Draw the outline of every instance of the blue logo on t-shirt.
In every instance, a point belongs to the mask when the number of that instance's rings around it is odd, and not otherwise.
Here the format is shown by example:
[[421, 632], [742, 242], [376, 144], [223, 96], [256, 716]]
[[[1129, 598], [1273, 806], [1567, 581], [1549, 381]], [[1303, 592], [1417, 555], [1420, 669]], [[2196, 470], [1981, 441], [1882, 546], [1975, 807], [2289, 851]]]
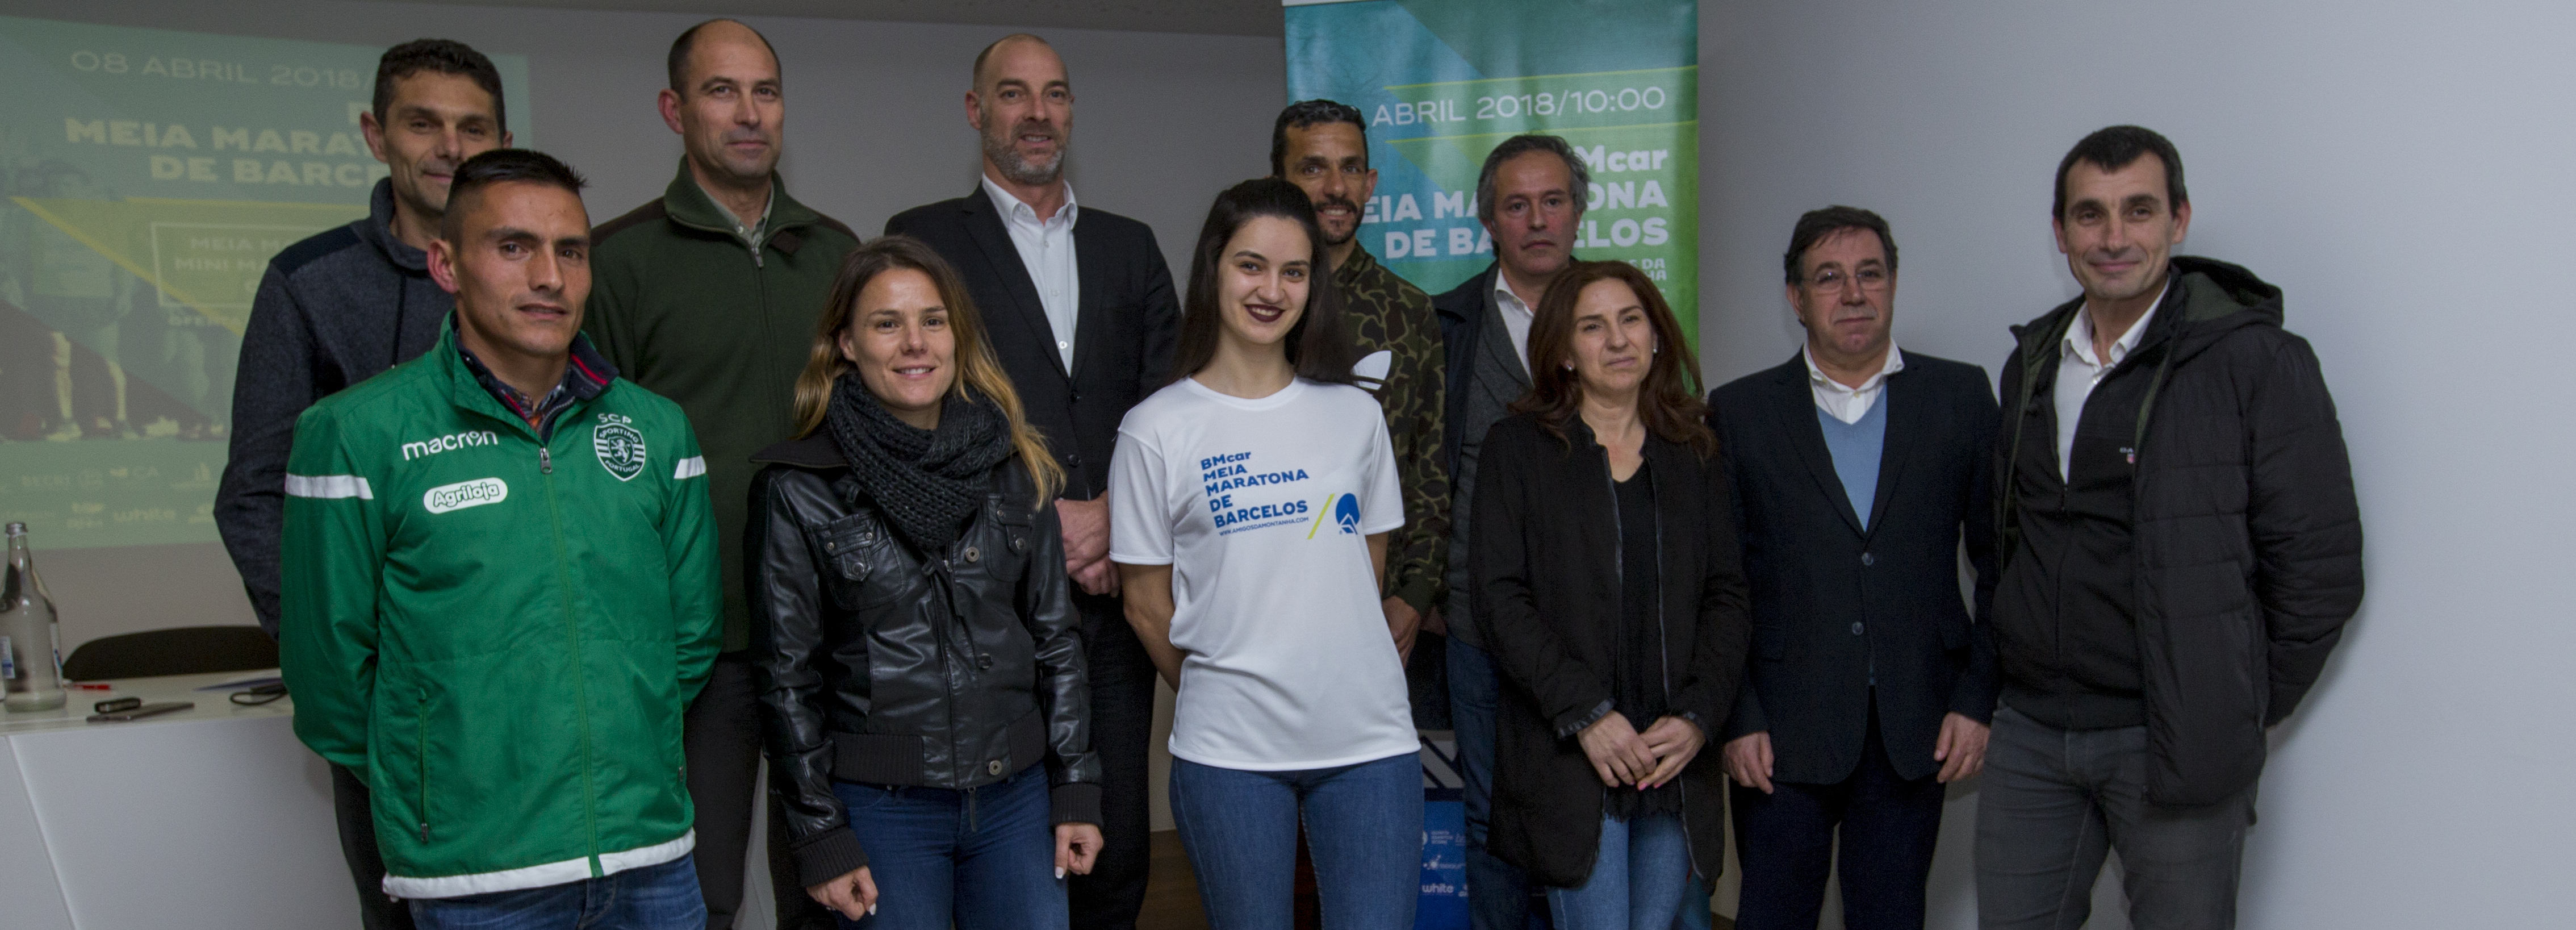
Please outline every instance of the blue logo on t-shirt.
[[1344, 534], [1358, 534], [1361, 518], [1360, 509], [1355, 496], [1351, 494], [1341, 494], [1334, 508], [1334, 518]]

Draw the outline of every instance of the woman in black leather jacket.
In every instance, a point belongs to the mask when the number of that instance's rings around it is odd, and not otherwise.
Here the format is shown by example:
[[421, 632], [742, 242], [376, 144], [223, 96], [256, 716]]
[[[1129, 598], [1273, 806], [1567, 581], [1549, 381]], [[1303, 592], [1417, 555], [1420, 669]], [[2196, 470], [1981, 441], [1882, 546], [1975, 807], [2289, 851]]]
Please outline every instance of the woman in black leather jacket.
[[782, 795], [799, 879], [814, 898], [853, 921], [874, 913], [877, 929], [1066, 927], [1065, 873], [1087, 873], [1100, 847], [1100, 763], [1090, 748], [1083, 640], [1068, 591], [1056, 514], [1047, 503], [1063, 480], [981, 334], [980, 320], [953, 271], [922, 242], [893, 235], [863, 245], [846, 258], [795, 393], [800, 436], [759, 453], [746, 539], [753, 642], [773, 782]]

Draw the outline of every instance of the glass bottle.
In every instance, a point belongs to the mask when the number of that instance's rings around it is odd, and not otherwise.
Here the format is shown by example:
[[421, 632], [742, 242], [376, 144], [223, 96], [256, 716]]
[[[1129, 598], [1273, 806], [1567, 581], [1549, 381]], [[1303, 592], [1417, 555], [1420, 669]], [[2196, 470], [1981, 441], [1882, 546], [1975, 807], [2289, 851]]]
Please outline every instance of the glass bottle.
[[61, 678], [56, 611], [33, 565], [24, 523], [13, 522], [6, 525], [7, 555], [5, 578], [0, 578], [0, 679], [5, 679], [5, 707], [10, 711], [38, 711], [60, 707], [67, 701]]

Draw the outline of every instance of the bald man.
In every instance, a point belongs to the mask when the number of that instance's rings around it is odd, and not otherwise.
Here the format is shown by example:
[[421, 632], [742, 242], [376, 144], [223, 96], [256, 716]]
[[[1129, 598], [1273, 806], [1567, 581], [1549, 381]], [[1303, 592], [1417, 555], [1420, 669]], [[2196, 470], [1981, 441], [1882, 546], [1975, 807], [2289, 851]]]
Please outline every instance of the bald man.
[[[585, 327], [595, 346], [627, 379], [681, 404], [702, 444], [720, 542], [724, 599], [723, 645], [708, 684], [686, 713], [684, 738], [696, 823], [698, 876], [713, 928], [731, 927], [744, 893], [744, 863], [753, 803], [765, 794], [757, 783], [760, 737], [742, 578], [742, 540], [753, 452], [790, 436], [793, 383], [804, 364], [811, 333], [842, 259], [859, 241], [846, 226], [791, 199], [775, 171], [781, 152], [785, 106], [780, 62], [763, 36], [743, 23], [718, 18], [693, 26], [673, 43], [668, 60], [669, 86], [657, 93], [660, 116], [683, 141], [680, 168], [662, 196], [594, 230], [594, 280]], [[780, 851], [772, 850], [773, 880], [784, 926], [814, 910]]]
[[1131, 929], [1141, 908], [1148, 868], [1149, 813], [1147, 757], [1156, 672], [1123, 614], [1107, 554], [1109, 521], [1104, 495], [1115, 431], [1130, 407], [1167, 382], [1181, 314], [1170, 274], [1150, 228], [1137, 221], [1079, 204], [1063, 176], [1073, 119], [1074, 94], [1064, 62], [1044, 39], [1016, 33], [989, 45], [975, 60], [964, 102], [965, 121], [982, 138], [982, 175], [968, 196], [911, 209], [890, 219], [884, 231], [918, 236], [954, 265], [987, 318], [989, 339], [1022, 400], [1029, 422], [1043, 433], [1069, 478], [1059, 506], [1067, 559], [1089, 651], [1093, 746], [1104, 762], [1103, 850], [1091, 875], [1073, 877], [1070, 892], [1072, 927]]

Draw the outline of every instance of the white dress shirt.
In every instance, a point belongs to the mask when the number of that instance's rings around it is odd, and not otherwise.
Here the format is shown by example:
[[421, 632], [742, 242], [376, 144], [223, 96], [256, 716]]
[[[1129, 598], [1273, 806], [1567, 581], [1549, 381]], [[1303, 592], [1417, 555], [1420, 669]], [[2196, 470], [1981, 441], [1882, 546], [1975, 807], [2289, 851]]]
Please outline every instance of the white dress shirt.
[[1053, 217], [1039, 218], [1032, 207], [1005, 191], [988, 176], [979, 177], [983, 188], [1001, 215], [1002, 221], [1036, 289], [1067, 372], [1072, 371], [1079, 302], [1079, 280], [1073, 231], [1078, 215], [1078, 204], [1068, 183], [1064, 185], [1065, 201]]
[[1498, 266], [1493, 280], [1497, 304], [1512, 345], [1523, 366], [1525, 373], [1533, 374], [1528, 354], [1528, 340], [1534, 318], [1534, 310], [1511, 290]]
[[2161, 290], [2156, 300], [2111, 347], [2107, 358], [2097, 357], [2094, 350], [2094, 332], [2089, 305], [2079, 309], [2061, 344], [2061, 358], [2054, 391], [2057, 431], [2057, 450], [2062, 481], [2069, 478], [2071, 450], [2083, 410], [2091, 392], [2101, 379], [2121, 364], [2136, 347], [2164, 296]]
[[1855, 424], [1866, 415], [1883, 392], [1886, 378], [1904, 368], [1903, 353], [1891, 343], [1880, 369], [1857, 387], [1847, 386], [1827, 375], [1815, 362], [1810, 351], [1802, 347], [1802, 357], [1806, 362], [1815, 404], [1821, 410], [1846, 424]]

